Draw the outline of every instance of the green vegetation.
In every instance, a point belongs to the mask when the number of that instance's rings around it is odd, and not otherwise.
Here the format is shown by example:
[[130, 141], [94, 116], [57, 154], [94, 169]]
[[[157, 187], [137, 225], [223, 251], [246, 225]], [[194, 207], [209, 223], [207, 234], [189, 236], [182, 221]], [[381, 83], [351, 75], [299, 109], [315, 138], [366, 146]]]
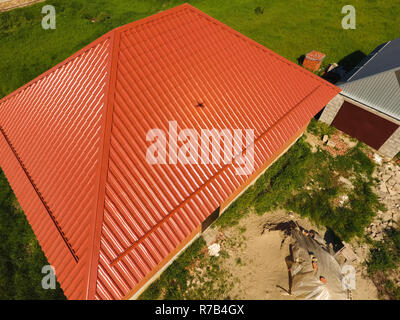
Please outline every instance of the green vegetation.
[[[198, 258], [204, 258], [204, 253], [200, 250], [206, 245], [204, 240], [201, 236], [190, 246], [169, 266], [168, 271], [163, 273], [158, 280], [151, 284], [147, 290], [141, 295], [140, 299], [147, 299], [156, 300], [162, 293], [164, 299], [179, 299], [181, 293], [187, 289], [187, 283], [189, 276], [188, 266]], [[162, 292], [165, 288], [166, 292]]]
[[[211, 257], [206, 254], [207, 248], [204, 239], [200, 237], [176, 259], [160, 277], [146, 289], [139, 299], [144, 300], [154, 300], [158, 299], [179, 300], [190, 298], [191, 299], [217, 299], [226, 294], [232, 283], [228, 281], [229, 276], [226, 271], [220, 268], [219, 260], [227, 257], [227, 252], [221, 251], [219, 257]], [[201, 268], [207, 271], [206, 275], [194, 273], [194, 268]]]
[[386, 232], [386, 234], [383, 242], [371, 241], [372, 246], [367, 264], [368, 271], [378, 289], [381, 296], [386, 296], [391, 299], [400, 300], [399, 272], [400, 254], [400, 230], [392, 229]]
[[[316, 153], [312, 153], [310, 146], [303, 135], [291, 149], [280, 158], [239, 198], [229, 207], [216, 223], [221, 227], [237, 224], [240, 218], [249, 213], [252, 207], [258, 215], [279, 208], [284, 208], [308, 217], [316, 223], [330, 228], [343, 240], [348, 240], [355, 236], [362, 236], [365, 227], [369, 225], [377, 210], [384, 210], [372, 188], [375, 182], [372, 176], [374, 169], [374, 164], [363, 152], [363, 145], [359, 144], [344, 155], [334, 157], [324, 150], [319, 149]], [[331, 129], [321, 127], [324, 125], [311, 122], [309, 131], [325, 134]], [[338, 181], [339, 177], [345, 177], [352, 180], [353, 189], [347, 189]], [[348, 195], [348, 201], [342, 206], [337, 204], [339, 195]], [[321, 128], [316, 130], [317, 125]]]
[[[340, 11], [348, 3], [344, 0], [331, 1], [321, 0], [304, 0], [292, 1], [270, 0], [197, 0], [188, 2], [201, 10], [292, 61], [297, 62], [298, 58], [313, 49], [327, 53], [325, 64], [342, 60], [343, 66], [350, 67], [380, 44], [397, 37], [397, 23], [400, 12], [400, 7], [396, 1], [375, 0], [371, 1], [357, 0], [351, 1], [357, 11], [357, 30], [343, 30], [340, 23], [344, 15]], [[0, 97], [4, 96], [68, 57], [75, 52], [108, 31], [114, 28], [181, 4], [187, 1], [170, 0], [56, 0], [49, 0], [45, 3], [54, 5], [57, 13], [57, 29], [44, 31], [41, 27], [41, 10], [43, 3], [7, 12], [0, 13]]]
[[42, 278], [46, 275], [41, 273], [42, 266], [49, 265], [24, 214], [20, 208], [11, 189], [3, 173], [0, 169], [0, 300], [7, 299], [13, 300], [18, 299], [65, 299], [63, 293], [58, 284], [56, 290], [47, 289], [43, 289], [41, 284]]
[[309, 132], [313, 134], [319, 138], [321, 138], [325, 135], [327, 135], [329, 136], [335, 133], [337, 130], [336, 128], [332, 126], [328, 126], [324, 123], [319, 121], [317, 121], [314, 119], [312, 119], [307, 129], [308, 131]]

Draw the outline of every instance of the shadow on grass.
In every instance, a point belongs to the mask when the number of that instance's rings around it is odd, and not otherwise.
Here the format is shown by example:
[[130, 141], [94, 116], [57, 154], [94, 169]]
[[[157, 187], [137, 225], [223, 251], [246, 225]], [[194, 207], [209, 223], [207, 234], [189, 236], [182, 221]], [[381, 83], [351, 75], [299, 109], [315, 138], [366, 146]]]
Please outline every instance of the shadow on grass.
[[339, 66], [343, 67], [346, 71], [350, 71], [366, 58], [367, 56], [366, 54], [359, 50], [356, 51], [348, 55], [341, 59], [338, 63]]

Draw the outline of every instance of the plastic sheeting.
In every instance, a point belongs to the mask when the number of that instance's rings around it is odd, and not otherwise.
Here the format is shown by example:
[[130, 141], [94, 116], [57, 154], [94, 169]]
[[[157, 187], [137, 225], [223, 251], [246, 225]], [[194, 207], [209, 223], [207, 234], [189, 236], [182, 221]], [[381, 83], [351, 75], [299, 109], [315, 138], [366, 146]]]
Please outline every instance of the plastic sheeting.
[[[291, 258], [288, 262], [290, 269], [290, 283], [291, 293], [296, 299], [317, 300], [343, 300], [347, 299], [346, 291], [343, 289], [341, 267], [334, 257], [330, 253], [323, 239], [316, 232], [303, 230], [298, 227], [291, 228], [291, 235], [294, 241], [291, 247]], [[324, 283], [321, 279], [326, 281]]]

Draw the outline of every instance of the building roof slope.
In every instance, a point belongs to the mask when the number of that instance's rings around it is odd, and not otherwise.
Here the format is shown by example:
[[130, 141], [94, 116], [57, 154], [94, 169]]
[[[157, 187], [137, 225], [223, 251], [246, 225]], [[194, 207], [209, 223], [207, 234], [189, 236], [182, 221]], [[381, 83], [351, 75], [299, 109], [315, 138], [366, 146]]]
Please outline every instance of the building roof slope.
[[[146, 134], [150, 129], [159, 128], [168, 133], [169, 121], [176, 121], [179, 129], [254, 129], [255, 171], [259, 168], [341, 90], [189, 5], [185, 4], [114, 30], [102, 37], [67, 60], [0, 101], [0, 163], [49, 261], [55, 268], [58, 279], [67, 297], [73, 299], [120, 299], [126, 297], [134, 287], [154, 270], [210, 214], [247, 180], [247, 176], [235, 175], [235, 164], [181, 165], [150, 165], [146, 160]], [[200, 101], [204, 107], [195, 107]]]

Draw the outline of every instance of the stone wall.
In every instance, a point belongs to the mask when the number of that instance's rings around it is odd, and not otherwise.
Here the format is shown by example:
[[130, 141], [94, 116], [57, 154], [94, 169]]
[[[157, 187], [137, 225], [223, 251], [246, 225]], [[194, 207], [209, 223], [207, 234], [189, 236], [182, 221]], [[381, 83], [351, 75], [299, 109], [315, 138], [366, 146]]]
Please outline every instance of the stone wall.
[[400, 126], [380, 148], [378, 151], [380, 153], [387, 157], [392, 158], [398, 153], [400, 152]]
[[336, 115], [343, 104], [344, 103], [344, 99], [342, 95], [338, 94], [327, 104], [319, 119], [321, 121], [330, 125], [333, 121]]

